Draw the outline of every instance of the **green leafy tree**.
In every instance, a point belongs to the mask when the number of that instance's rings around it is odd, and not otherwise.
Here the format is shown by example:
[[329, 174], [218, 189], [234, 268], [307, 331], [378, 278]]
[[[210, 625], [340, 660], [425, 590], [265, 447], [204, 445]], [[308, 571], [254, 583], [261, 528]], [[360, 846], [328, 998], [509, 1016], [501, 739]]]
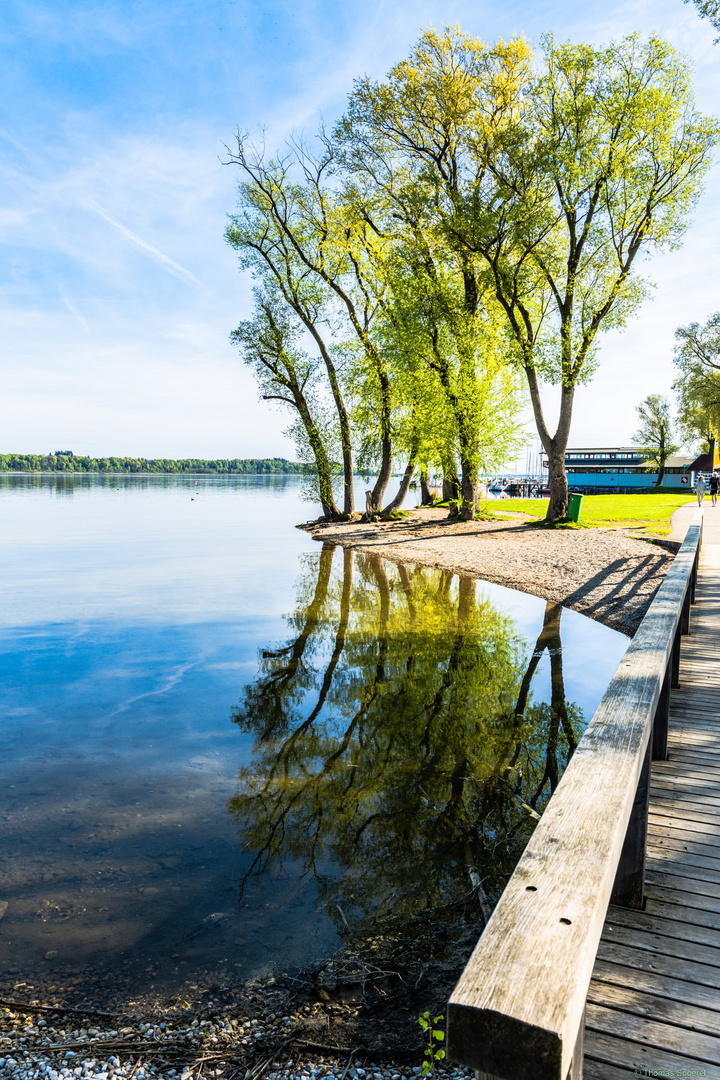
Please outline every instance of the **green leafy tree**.
[[649, 464], [648, 471], [658, 472], [657, 487], [662, 485], [667, 459], [678, 451], [680, 447], [673, 442], [673, 425], [670, 413], [670, 405], [667, 399], [657, 394], [648, 396], [636, 409], [641, 426], [632, 441], [645, 456]]
[[[478, 282], [482, 263], [507, 321], [514, 361], [525, 374], [538, 432], [548, 457], [551, 492], [548, 518], [561, 518], [567, 513], [568, 491], [564, 461], [576, 387], [592, 376], [600, 332], [623, 325], [647, 293], [647, 285], [634, 269], [639, 254], [679, 245], [720, 131], [717, 121], [703, 118], [694, 107], [687, 63], [656, 37], [643, 44], [635, 36], [602, 48], [544, 41], [543, 64], [534, 71], [526, 44], [519, 40], [490, 47], [456, 29], [424, 32], [409, 58], [393, 68], [384, 84], [358, 79], [339, 130], [356, 168], [379, 172], [382, 160], [393, 157], [393, 170], [413, 182], [416, 203], [433, 208], [437, 229], [450, 250], [467, 255], [469, 289]], [[543, 381], [560, 385], [560, 413], [555, 429], [547, 422], [541, 397]]]
[[715, 312], [704, 326], [694, 323], [678, 328], [675, 335], [677, 344], [673, 360], [680, 371], [672, 387], [677, 392], [678, 418], [681, 430], [686, 441], [692, 443], [700, 439], [706, 443], [713, 462], [715, 455], [715, 447], [720, 427], [720, 312]]
[[[250, 249], [279, 266], [278, 278], [288, 277], [287, 266], [302, 295], [320, 290], [334, 301], [334, 316], [355, 337], [375, 381], [379, 413], [380, 459], [377, 479], [372, 492], [372, 508], [379, 512], [392, 469], [392, 390], [386, 364], [375, 339], [374, 324], [378, 311], [377, 292], [379, 286], [366, 253], [374, 241], [364, 223], [347, 217], [345, 202], [338, 197], [330, 181], [336, 153], [322, 131], [319, 137], [320, 151], [315, 155], [301, 142], [292, 142], [285, 160], [265, 160], [263, 153], [254, 151], [246, 138], [238, 134], [236, 150], [230, 153], [229, 161], [240, 168], [245, 178], [240, 187], [240, 201], [246, 212], [233, 218], [225, 233], [229, 243], [240, 250]], [[317, 324], [295, 308], [311, 333]], [[295, 307], [295, 284], [285, 292], [287, 301]], [[343, 454], [349, 454], [349, 435], [343, 434]], [[327, 366], [331, 363], [329, 351], [320, 349]], [[350, 491], [346, 464], [346, 492]]]
[[[720, 3], [716, 0], [693, 0], [699, 14], [708, 20], [719, 33], [720, 31]], [[720, 39], [719, 37], [715, 42], [717, 44]], [[688, 3], [688, 0], [683, 1]]]
[[339, 512], [334, 499], [332, 484], [332, 460], [328, 448], [328, 435], [318, 417], [321, 407], [315, 392], [318, 379], [317, 366], [308, 356], [296, 347], [301, 328], [291, 323], [288, 310], [276, 288], [270, 285], [263, 291], [255, 290], [256, 311], [253, 318], [241, 323], [231, 336], [233, 341], [241, 347], [245, 361], [254, 371], [264, 400], [278, 401], [290, 406], [297, 414], [300, 428], [292, 429], [300, 446], [308, 446], [317, 471], [317, 492], [325, 517], [337, 517]]
[[239, 161], [249, 179], [239, 187], [240, 213], [233, 217], [226, 231], [226, 239], [239, 252], [241, 268], [249, 269], [260, 283], [277, 298], [281, 297], [310, 335], [325, 367], [328, 386], [335, 406], [343, 470], [343, 512], [348, 515], [354, 511], [353, 459], [349, 418], [337, 371], [327, 339], [326, 328], [332, 317], [332, 294], [320, 274], [309, 271], [305, 248], [313, 249], [303, 225], [302, 209], [308, 202], [308, 189], [320, 199], [326, 197], [321, 185], [322, 163], [318, 166], [313, 185], [292, 182], [287, 162], [271, 162], [266, 165], [260, 156], [251, 157], [239, 138]]

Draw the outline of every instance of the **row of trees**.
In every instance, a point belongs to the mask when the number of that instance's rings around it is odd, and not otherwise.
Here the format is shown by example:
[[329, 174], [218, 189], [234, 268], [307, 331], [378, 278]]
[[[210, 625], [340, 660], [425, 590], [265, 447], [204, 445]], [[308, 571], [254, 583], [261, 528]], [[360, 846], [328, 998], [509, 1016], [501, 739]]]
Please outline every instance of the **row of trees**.
[[57, 451], [46, 455], [24, 454], [10, 454], [0, 455], [0, 472], [148, 473], [155, 474], [307, 474], [308, 466], [280, 458], [266, 459], [217, 459], [213, 460], [193, 459], [145, 459], [110, 457], [97, 458], [75, 454], [71, 451]]
[[693, 323], [676, 330], [676, 347], [674, 361], [679, 373], [673, 385], [677, 400], [677, 418], [673, 421], [669, 399], [656, 394], [648, 396], [637, 409], [640, 427], [634, 439], [658, 476], [657, 484], [661, 486], [667, 460], [681, 448], [676, 438], [683, 443], [709, 452], [711, 464], [715, 457], [715, 448], [720, 428], [720, 312], [715, 312], [704, 325]]
[[[353, 462], [376, 477], [368, 509], [391, 511], [403, 498], [414, 470], [441, 470], [463, 520], [476, 513], [478, 470], [494, 471], [511, 455], [518, 441], [524, 384], [549, 464], [549, 519], [565, 516], [568, 495], [564, 461], [576, 388], [594, 373], [600, 332], [624, 324], [648, 292], [637, 266], [641, 253], [678, 246], [720, 132], [719, 125], [695, 111], [687, 65], [667, 43], [631, 37], [603, 48], [544, 41], [541, 61], [536, 61], [523, 38], [489, 46], [456, 28], [423, 33], [411, 54], [379, 82], [357, 79], [344, 115], [331, 133], [322, 128], [311, 144], [297, 137], [275, 155], [240, 133], [228, 160], [241, 170], [239, 209], [225, 234], [255, 281], [255, 312], [232, 335], [256, 374], [263, 397], [291, 407], [295, 440], [316, 469], [319, 498], [327, 517], [353, 512]], [[561, 386], [558, 421], [547, 419], [541, 398], [542, 383]], [[407, 463], [399, 494], [389, 505], [383, 502], [394, 458]], [[342, 475], [342, 500], [336, 505], [332, 481]]]

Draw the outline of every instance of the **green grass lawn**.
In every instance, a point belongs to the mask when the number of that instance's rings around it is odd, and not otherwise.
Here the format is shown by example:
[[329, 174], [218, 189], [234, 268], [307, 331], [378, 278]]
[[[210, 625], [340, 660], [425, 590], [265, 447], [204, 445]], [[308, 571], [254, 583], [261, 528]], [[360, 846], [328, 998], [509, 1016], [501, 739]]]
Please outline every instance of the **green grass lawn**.
[[[643, 532], [664, 536], [670, 532], [670, 517], [677, 508], [693, 500], [693, 491], [680, 491], [676, 493], [657, 492], [645, 492], [634, 494], [586, 495], [583, 499], [580, 524], [586, 527], [631, 527]], [[550, 500], [544, 499], [512, 499], [489, 500], [480, 504], [490, 512], [506, 510], [525, 513], [535, 518], [544, 518]]]

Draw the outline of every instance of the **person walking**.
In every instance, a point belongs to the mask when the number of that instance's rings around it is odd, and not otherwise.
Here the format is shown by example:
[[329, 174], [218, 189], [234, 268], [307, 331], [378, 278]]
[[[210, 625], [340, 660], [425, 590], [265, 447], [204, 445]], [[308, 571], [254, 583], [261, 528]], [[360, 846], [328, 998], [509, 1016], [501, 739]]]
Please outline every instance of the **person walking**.
[[697, 496], [698, 506], [702, 506], [704, 495], [706, 491], [706, 483], [702, 473], [699, 473], [695, 485], [695, 491]]
[[718, 488], [720, 487], [720, 479], [717, 474], [717, 472], [713, 472], [709, 483], [709, 487], [713, 508], [717, 505]]

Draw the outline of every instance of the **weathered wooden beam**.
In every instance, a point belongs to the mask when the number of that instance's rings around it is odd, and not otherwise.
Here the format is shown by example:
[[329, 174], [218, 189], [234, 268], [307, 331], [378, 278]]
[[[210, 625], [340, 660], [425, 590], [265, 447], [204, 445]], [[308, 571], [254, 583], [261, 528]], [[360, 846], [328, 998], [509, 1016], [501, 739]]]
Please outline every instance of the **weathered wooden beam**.
[[688, 593], [699, 537], [699, 525], [692, 526], [573, 756], [452, 995], [448, 1007], [448, 1056], [498, 1080], [566, 1080], [572, 1068], [578, 1080], [576, 1047], [581, 1036], [587, 991], [608, 905], [628, 833], [643, 821], [635, 803], [638, 785], [646, 772], [654, 717], [670, 660], [684, 597]]

